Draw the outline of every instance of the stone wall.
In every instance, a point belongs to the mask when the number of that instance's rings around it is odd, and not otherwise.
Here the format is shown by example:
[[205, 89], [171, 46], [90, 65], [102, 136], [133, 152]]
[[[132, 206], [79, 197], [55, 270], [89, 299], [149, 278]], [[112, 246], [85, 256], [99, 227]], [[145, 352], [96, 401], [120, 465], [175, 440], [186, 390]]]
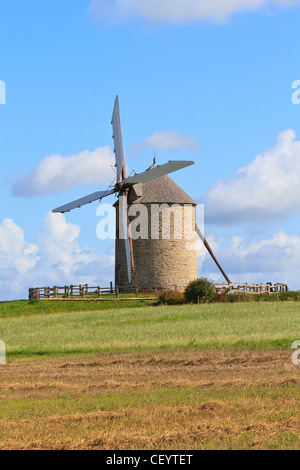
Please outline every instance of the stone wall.
[[[173, 290], [177, 287], [179, 291], [184, 289], [189, 282], [197, 278], [196, 236], [195, 225], [195, 205], [165, 205], [155, 208], [149, 204], [145, 204], [148, 215], [148, 239], [133, 239], [133, 248], [135, 268], [132, 274], [132, 281], [129, 285], [126, 263], [125, 242], [118, 238], [119, 230], [119, 208], [116, 204], [116, 231], [116, 276], [115, 281], [116, 285], [134, 289], [136, 288]], [[170, 220], [170, 228], [166, 224], [166, 220]], [[132, 204], [131, 208], [136, 209], [136, 205]], [[154, 234], [158, 239], [150, 238]]]

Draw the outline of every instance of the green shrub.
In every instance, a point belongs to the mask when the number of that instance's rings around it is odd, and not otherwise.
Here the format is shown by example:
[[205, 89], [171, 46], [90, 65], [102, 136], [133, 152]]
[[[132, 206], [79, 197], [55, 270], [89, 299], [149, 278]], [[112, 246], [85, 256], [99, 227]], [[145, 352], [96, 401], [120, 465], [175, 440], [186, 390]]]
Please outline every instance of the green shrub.
[[276, 294], [267, 295], [269, 294], [260, 294], [246, 293], [248, 294], [242, 293], [227, 293], [223, 301], [232, 303], [239, 302], [261, 302], [277, 301]]
[[226, 301], [227, 290], [221, 290], [223, 291], [219, 291], [215, 293], [215, 302], [220, 303], [222, 303]]
[[216, 297], [214, 284], [206, 278], [201, 278], [196, 280], [189, 283], [184, 293], [186, 301], [192, 303], [214, 302]]
[[159, 302], [163, 304], [172, 305], [181, 305], [185, 303], [185, 298], [184, 294], [172, 291], [168, 291], [170, 292], [164, 292], [159, 295]]
[[216, 300], [220, 302], [227, 302], [231, 303], [240, 302], [265, 302], [288, 301], [300, 301], [300, 291], [289, 291], [287, 292], [281, 292], [268, 294], [264, 293], [259, 294], [247, 293], [249, 294], [239, 293], [241, 294], [235, 293], [226, 293], [225, 295], [221, 294], [222, 295], [216, 294]]
[[288, 300], [292, 300], [299, 301], [300, 299], [300, 292], [298, 291], [288, 291], [286, 292], [280, 292], [278, 295], [279, 300], [284, 301]]
[[237, 294], [233, 293], [229, 293], [224, 296], [224, 302], [234, 303], [239, 301], [239, 298]]

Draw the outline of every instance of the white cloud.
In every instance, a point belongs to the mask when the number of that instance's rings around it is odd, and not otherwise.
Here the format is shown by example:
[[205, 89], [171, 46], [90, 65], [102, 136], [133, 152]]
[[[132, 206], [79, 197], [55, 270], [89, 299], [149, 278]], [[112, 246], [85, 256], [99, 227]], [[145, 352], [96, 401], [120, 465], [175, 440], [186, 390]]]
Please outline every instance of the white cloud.
[[205, 221], [217, 224], [262, 223], [282, 220], [294, 213], [300, 212], [300, 187], [299, 183], [300, 165], [300, 141], [295, 140], [295, 133], [291, 129], [281, 133], [278, 137], [276, 145], [264, 151], [253, 160], [248, 166], [241, 169], [231, 178], [219, 180], [203, 192], [200, 202], [205, 204]]
[[[300, 237], [296, 235], [291, 235], [281, 231], [266, 239], [257, 241], [237, 236], [233, 237], [226, 243], [217, 242], [213, 236], [212, 241], [213, 250], [222, 267], [232, 282], [263, 283], [270, 282], [274, 283], [278, 282], [287, 283], [291, 289], [300, 290]], [[200, 266], [200, 272], [218, 282], [224, 282], [224, 279], [207, 252], [202, 258]]]
[[65, 157], [58, 155], [53, 155], [45, 157], [33, 171], [20, 177], [13, 186], [13, 194], [16, 196], [23, 196], [27, 197], [58, 193], [78, 185], [91, 186], [101, 184], [109, 184], [114, 177], [114, 173], [111, 167], [114, 163], [114, 154], [109, 146], [100, 147], [93, 151], [84, 151], [76, 155]]
[[96, 286], [102, 282], [107, 283], [112, 280], [114, 261], [114, 252], [99, 256], [89, 249], [80, 247], [78, 240], [80, 232], [80, 227], [71, 223], [67, 223], [65, 217], [61, 214], [50, 213], [45, 216], [43, 229], [38, 232], [35, 245], [25, 241], [23, 230], [12, 219], [4, 219], [0, 227], [0, 300], [5, 300], [28, 297], [28, 287], [35, 287], [47, 285], [58, 285], [86, 283]]
[[223, 22], [236, 13], [256, 11], [263, 8], [286, 7], [290, 7], [298, 3], [298, 0], [92, 0], [90, 6], [90, 12], [93, 17], [99, 20], [103, 20], [109, 18], [113, 20], [125, 20], [128, 18], [140, 18], [152, 24], [159, 23], [182, 24], [192, 23], [201, 21], [210, 20], [218, 23]]
[[35, 266], [39, 258], [38, 253], [38, 247], [34, 244], [25, 243], [23, 230], [11, 219], [5, 218], [0, 226], [0, 267], [7, 269], [11, 272], [14, 272], [21, 276], [23, 275]]
[[131, 146], [129, 150], [131, 152], [140, 152], [146, 148], [150, 148], [156, 150], [179, 150], [187, 152], [191, 152], [195, 155], [199, 153], [200, 149], [200, 145], [199, 141], [195, 138], [191, 136], [187, 136], [182, 134], [175, 130], [165, 130], [163, 131], [159, 131], [155, 133], [151, 136], [147, 138], [141, 143], [136, 143]]

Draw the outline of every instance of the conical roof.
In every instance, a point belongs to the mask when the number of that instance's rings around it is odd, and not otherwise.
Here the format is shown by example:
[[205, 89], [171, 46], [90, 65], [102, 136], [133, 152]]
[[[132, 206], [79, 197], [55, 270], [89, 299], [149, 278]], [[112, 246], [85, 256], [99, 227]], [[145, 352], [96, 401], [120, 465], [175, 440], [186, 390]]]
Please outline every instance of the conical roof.
[[177, 204], [187, 204], [198, 205], [181, 187], [174, 182], [170, 176], [166, 175], [144, 183], [135, 184], [130, 193], [130, 199], [129, 197], [130, 204], [160, 203]]

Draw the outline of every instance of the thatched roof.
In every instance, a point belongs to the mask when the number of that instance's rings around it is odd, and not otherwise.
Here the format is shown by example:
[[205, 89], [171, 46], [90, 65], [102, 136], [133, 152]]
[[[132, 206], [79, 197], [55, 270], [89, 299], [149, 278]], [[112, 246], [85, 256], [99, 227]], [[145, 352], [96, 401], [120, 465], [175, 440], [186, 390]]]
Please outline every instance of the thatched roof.
[[130, 203], [133, 204], [158, 203], [181, 204], [191, 204], [196, 205], [197, 203], [179, 186], [167, 175], [144, 183], [135, 184], [130, 193]]

